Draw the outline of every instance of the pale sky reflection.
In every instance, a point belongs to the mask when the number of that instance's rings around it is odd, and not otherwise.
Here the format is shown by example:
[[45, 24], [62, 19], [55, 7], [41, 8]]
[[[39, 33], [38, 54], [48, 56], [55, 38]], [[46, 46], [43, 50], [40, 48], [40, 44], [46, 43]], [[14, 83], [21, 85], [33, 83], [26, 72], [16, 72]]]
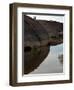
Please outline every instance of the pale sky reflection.
[[60, 63], [58, 59], [58, 55], [61, 54], [63, 54], [63, 44], [59, 44], [61, 45], [51, 46], [50, 47], [50, 51], [48, 55], [44, 61], [44, 62], [40, 64], [40, 66], [32, 72], [29, 74], [36, 74], [41, 73], [39, 74], [44, 73], [59, 73], [63, 72], [63, 64]]

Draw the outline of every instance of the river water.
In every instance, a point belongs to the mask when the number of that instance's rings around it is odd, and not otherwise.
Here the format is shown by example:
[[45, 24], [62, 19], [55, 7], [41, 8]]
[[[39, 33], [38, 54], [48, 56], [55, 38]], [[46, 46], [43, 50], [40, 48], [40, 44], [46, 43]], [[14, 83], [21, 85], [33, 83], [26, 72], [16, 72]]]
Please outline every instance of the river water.
[[[43, 74], [48, 73], [62, 73], [63, 71], [63, 62], [61, 62], [58, 57], [59, 55], [63, 55], [63, 44], [61, 44], [54, 46], [50, 46], [50, 50], [47, 56], [43, 62], [38, 66], [40, 67], [38, 67], [33, 71], [28, 74], [40, 74], [45, 73]], [[63, 59], [61, 60], [63, 61]]]

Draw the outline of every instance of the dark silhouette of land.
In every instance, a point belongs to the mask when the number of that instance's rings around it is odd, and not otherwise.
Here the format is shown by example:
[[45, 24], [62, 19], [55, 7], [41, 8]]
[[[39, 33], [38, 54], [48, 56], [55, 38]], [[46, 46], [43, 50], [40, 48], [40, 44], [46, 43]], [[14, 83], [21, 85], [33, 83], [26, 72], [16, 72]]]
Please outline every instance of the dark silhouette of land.
[[61, 23], [54, 21], [39, 20], [35, 20], [28, 16], [24, 15], [24, 26], [25, 24], [24, 29], [24, 39], [25, 43], [24, 41], [24, 46], [29, 46], [30, 44], [31, 48], [33, 46], [45, 46], [49, 44], [50, 45], [56, 45], [62, 43], [63, 43], [63, 23]]

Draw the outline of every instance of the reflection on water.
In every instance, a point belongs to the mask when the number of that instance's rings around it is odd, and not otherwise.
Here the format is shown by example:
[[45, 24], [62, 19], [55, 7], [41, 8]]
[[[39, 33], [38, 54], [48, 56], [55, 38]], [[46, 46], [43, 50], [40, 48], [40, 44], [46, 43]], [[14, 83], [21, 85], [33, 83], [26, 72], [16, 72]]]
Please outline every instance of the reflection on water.
[[59, 57], [58, 59], [59, 55], [62, 55], [63, 53], [63, 44], [59, 44], [61, 45], [51, 46], [50, 47], [50, 52], [46, 58], [45, 59], [43, 63], [41, 63], [41, 65], [36, 69], [29, 74], [36, 74], [41, 73], [39, 74], [44, 73], [62, 73], [63, 71], [63, 63], [61, 63]]
[[61, 45], [51, 46], [47, 47], [49, 46], [37, 48], [32, 48], [31, 51], [27, 52], [25, 52], [24, 57], [25, 58], [24, 61], [24, 74], [34, 74], [49, 73], [62, 73], [63, 71], [63, 44], [59, 44]]
[[62, 54], [58, 56], [58, 60], [59, 59], [61, 64], [63, 64], [63, 54]]
[[[40, 64], [44, 61], [45, 58], [47, 57], [49, 51], [49, 47], [46, 46], [46, 47], [33, 47], [30, 49], [30, 48], [27, 48], [27, 50], [25, 49], [25, 53], [24, 53], [24, 74], [27, 74], [33, 71], [39, 67]], [[28, 51], [27, 51], [28, 50]]]

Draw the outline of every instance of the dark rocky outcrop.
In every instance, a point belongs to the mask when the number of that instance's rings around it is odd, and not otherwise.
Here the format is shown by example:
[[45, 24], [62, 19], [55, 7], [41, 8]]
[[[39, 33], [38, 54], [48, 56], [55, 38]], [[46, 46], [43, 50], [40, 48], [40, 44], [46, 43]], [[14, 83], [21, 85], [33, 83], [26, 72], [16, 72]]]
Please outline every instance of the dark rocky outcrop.
[[63, 24], [55, 21], [51, 21], [41, 20], [35, 20], [28, 16], [24, 15], [24, 26], [25, 24], [24, 29], [24, 39], [25, 43], [24, 41], [24, 46], [29, 46], [30, 44], [31, 48], [33, 46], [45, 46], [49, 44], [50, 45], [56, 45], [62, 43], [63, 43]]

